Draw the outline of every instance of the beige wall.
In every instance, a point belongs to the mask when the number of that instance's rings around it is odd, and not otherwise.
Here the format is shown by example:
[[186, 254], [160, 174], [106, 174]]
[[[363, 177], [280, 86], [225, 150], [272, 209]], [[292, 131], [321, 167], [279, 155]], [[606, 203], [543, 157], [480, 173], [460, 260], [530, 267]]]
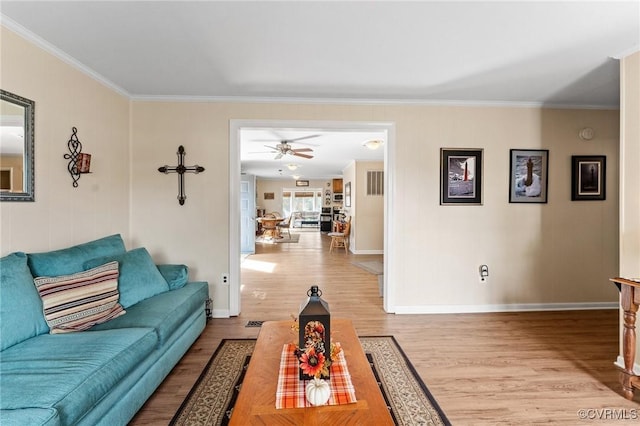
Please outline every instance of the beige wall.
[[[577, 304], [588, 306], [616, 302], [615, 290], [606, 284], [609, 277], [616, 274], [618, 266], [618, 111], [562, 110], [527, 108], [427, 106], [355, 106], [224, 103], [154, 102], [133, 102], [133, 136], [132, 217], [132, 235], [137, 239], [197, 267], [199, 278], [210, 281], [215, 294], [225, 294], [218, 278], [229, 266], [228, 196], [229, 119], [247, 119], [394, 122], [396, 126], [395, 151], [395, 206], [394, 241], [390, 241], [396, 275], [391, 278], [398, 312], [515, 308]], [[439, 149], [443, 147], [485, 148], [484, 206], [439, 206]], [[508, 204], [510, 148], [549, 149], [549, 204]], [[607, 201], [575, 202], [570, 201], [571, 154], [603, 154], [607, 156]], [[180, 208], [175, 199], [175, 177], [158, 175], [154, 167], [174, 160], [178, 141], [186, 146], [188, 165], [196, 160], [208, 170], [199, 176], [187, 176], [188, 203]], [[478, 265], [488, 263], [491, 275], [488, 284], [478, 284]], [[586, 125], [595, 128], [596, 138], [584, 143], [577, 134]], [[215, 307], [224, 310], [226, 298], [218, 297]]]
[[[330, 184], [331, 180], [327, 179], [313, 179], [309, 180], [309, 187], [295, 187], [295, 180], [291, 179], [285, 180], [277, 180], [259, 179], [256, 180], [256, 193], [257, 197], [256, 204], [257, 208], [264, 208], [266, 213], [273, 212], [278, 212], [284, 214], [282, 206], [282, 195], [283, 189], [294, 189], [304, 191], [306, 188], [311, 189], [319, 189], [323, 194], [323, 203], [322, 207], [324, 207], [324, 191], [328, 188], [327, 184]], [[274, 193], [274, 200], [264, 200], [264, 192], [269, 192]]]
[[374, 162], [356, 161], [355, 180], [355, 191], [352, 183], [352, 205], [355, 212], [356, 222], [356, 238], [354, 238], [352, 251], [359, 254], [368, 254], [383, 253], [384, 247], [384, 196], [366, 196], [367, 184], [367, 172], [370, 171], [384, 170], [384, 162]]
[[[129, 100], [25, 40], [2, 26], [0, 34], [0, 88], [35, 101], [35, 202], [0, 202], [0, 252], [4, 255], [14, 251], [41, 251], [59, 248], [120, 232], [127, 242], [129, 231], [129, 165]], [[78, 136], [83, 145], [83, 151], [92, 154], [92, 174], [82, 176], [78, 188], [73, 188], [64, 154], [68, 153], [67, 144], [74, 126], [78, 128]]]
[[[2, 33], [2, 88], [36, 101], [36, 203], [1, 203], [2, 253], [52, 249], [117, 232], [123, 233], [130, 247], [146, 245], [156, 260], [189, 264], [191, 278], [210, 281], [215, 310], [222, 313], [228, 306], [228, 288], [220, 284], [220, 275], [229, 271], [229, 227], [229, 139], [230, 119], [376, 122], [395, 123], [393, 169], [392, 235], [389, 242], [392, 276], [387, 276], [397, 312], [462, 311], [564, 306], [596, 306], [617, 301], [617, 294], [606, 280], [618, 271], [618, 189], [619, 111], [561, 110], [530, 108], [399, 105], [352, 105], [129, 101], [4, 29]], [[439, 151], [441, 147], [484, 148], [484, 206], [439, 206]], [[509, 148], [549, 148], [549, 204], [508, 204]], [[607, 201], [570, 202], [570, 159], [572, 154], [603, 154], [607, 156]], [[92, 175], [82, 177], [79, 188], [73, 188], [63, 158], [72, 125], [77, 127], [86, 152], [92, 153]], [[181, 143], [186, 149], [186, 165], [199, 164], [207, 169], [202, 175], [185, 174], [187, 201], [183, 207], [177, 203], [177, 176], [158, 173], [158, 166], [177, 164], [176, 150]], [[586, 126], [595, 128], [596, 138], [588, 143], [578, 139], [578, 131]], [[478, 284], [477, 271], [480, 263], [490, 265], [489, 283]]]

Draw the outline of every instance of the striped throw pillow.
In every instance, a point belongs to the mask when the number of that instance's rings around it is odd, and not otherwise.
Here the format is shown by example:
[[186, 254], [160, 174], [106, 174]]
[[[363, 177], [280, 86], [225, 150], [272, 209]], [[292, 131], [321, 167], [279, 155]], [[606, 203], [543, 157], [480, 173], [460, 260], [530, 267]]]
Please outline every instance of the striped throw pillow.
[[89, 270], [74, 274], [55, 277], [36, 277], [34, 281], [42, 301], [45, 318], [50, 328], [50, 334], [64, 333], [85, 330], [97, 324], [103, 323], [126, 313], [119, 301], [118, 280], [119, 274], [117, 261], [113, 261]]

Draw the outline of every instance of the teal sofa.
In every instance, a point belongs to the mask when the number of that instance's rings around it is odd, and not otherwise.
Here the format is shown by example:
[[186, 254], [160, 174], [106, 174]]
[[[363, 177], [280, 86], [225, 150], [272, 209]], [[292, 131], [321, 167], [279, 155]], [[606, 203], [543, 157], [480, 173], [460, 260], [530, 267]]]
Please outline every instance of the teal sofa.
[[126, 425], [177, 363], [204, 329], [206, 322], [205, 305], [208, 298], [207, 282], [188, 282], [188, 271], [185, 265], [156, 265], [143, 247], [127, 251], [120, 235], [113, 235], [95, 241], [45, 253], [12, 253], [0, 259], [0, 425]]

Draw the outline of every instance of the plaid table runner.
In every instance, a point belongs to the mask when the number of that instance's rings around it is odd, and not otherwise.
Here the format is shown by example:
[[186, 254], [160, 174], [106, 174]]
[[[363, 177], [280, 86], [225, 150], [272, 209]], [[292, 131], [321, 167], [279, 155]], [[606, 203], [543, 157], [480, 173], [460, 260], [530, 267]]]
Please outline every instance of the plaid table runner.
[[[276, 393], [276, 409], [289, 408], [300, 408], [313, 406], [306, 400], [305, 393], [305, 386], [309, 381], [299, 380], [299, 362], [295, 356], [294, 352], [295, 348], [294, 344], [290, 343], [284, 345], [282, 350], [278, 383]], [[337, 360], [333, 362], [330, 368], [330, 384], [331, 394], [327, 405], [336, 405], [356, 402], [355, 391], [348, 371], [346, 361], [342, 350], [337, 356]]]

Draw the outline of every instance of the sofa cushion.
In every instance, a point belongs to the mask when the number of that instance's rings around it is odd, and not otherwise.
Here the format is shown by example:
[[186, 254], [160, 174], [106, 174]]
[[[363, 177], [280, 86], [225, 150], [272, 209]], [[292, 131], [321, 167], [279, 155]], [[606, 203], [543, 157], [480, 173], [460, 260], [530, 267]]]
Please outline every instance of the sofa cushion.
[[56, 410], [51, 408], [24, 408], [22, 409], [0, 410], [0, 425], [7, 426], [21, 426], [28, 425], [51, 426], [57, 426], [61, 425], [59, 416]]
[[84, 263], [84, 269], [92, 268], [110, 261], [117, 261], [119, 265], [120, 276], [118, 285], [120, 293], [120, 303], [125, 309], [141, 301], [169, 290], [167, 282], [157, 268], [148, 252], [145, 248], [137, 248], [124, 253], [112, 256], [107, 256], [89, 260]]
[[84, 414], [88, 412], [121, 380], [129, 374], [152, 353], [157, 343], [157, 337], [153, 330], [142, 328], [131, 328], [119, 330], [92, 331], [51, 335], [47, 334], [34, 337], [3, 351], [0, 361], [0, 408], [8, 410], [27, 407], [44, 409], [53, 408], [58, 412], [60, 423], [66, 425], [75, 424]]
[[89, 270], [74, 274], [55, 277], [37, 277], [34, 282], [42, 299], [45, 318], [52, 334], [63, 333], [85, 330], [96, 324], [103, 323], [126, 313], [118, 301], [119, 297], [118, 286], [118, 262], [114, 261]]
[[205, 302], [208, 297], [208, 285], [204, 282], [192, 282], [179, 289], [166, 292], [149, 299], [140, 302], [126, 309], [127, 315], [120, 317], [106, 323], [94, 326], [91, 330], [102, 330], [131, 327], [135, 326], [152, 327], [157, 333], [160, 345], [164, 345], [171, 336], [185, 321], [190, 315], [199, 310], [204, 311]]
[[126, 251], [123, 240], [119, 234], [117, 234], [82, 244], [63, 249], [40, 253], [32, 253], [28, 254], [28, 263], [33, 276], [57, 276], [70, 274], [86, 270], [83, 266], [86, 261], [95, 258], [104, 256], [115, 255]]
[[163, 264], [161, 265], [157, 265], [158, 269], [167, 282], [170, 290], [178, 289], [184, 286], [188, 281], [188, 268], [186, 265], [178, 264]]
[[42, 303], [33, 282], [33, 278], [27, 264], [27, 255], [23, 253], [13, 253], [0, 259], [0, 350], [3, 350], [31, 337], [47, 333], [49, 329], [42, 313]]

